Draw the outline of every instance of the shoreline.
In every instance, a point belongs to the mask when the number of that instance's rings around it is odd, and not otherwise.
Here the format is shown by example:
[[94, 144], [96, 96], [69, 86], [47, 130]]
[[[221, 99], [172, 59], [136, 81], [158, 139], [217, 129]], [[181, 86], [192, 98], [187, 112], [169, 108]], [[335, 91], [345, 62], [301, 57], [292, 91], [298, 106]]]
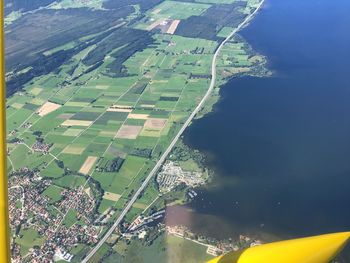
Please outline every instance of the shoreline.
[[[202, 108], [195, 117], [189, 126], [190, 127], [194, 121], [204, 118], [208, 114], [212, 114], [215, 110], [215, 105], [223, 98], [220, 92], [229, 82], [233, 81], [238, 78], [247, 77], [267, 78], [273, 76], [274, 72], [269, 69], [268, 66], [269, 62], [266, 56], [258, 53], [247, 41], [244, 37], [238, 35], [239, 41], [244, 43], [245, 49], [250, 56], [260, 56], [264, 59], [260, 63], [252, 67], [252, 72], [237, 74], [222, 79], [218, 79], [215, 87], [205, 103]], [[193, 148], [185, 142], [183, 135], [177, 143], [176, 147], [180, 148], [180, 151], [189, 152], [190, 160], [197, 164], [200, 168], [204, 170], [208, 175], [205, 182], [202, 185], [192, 188], [189, 185], [186, 189], [182, 190], [186, 193], [192, 189], [196, 190], [198, 188], [203, 187], [207, 188], [211, 184], [216, 173], [207, 163], [205, 153], [204, 153], [197, 149]], [[185, 207], [193, 201], [193, 199], [184, 199], [175, 201], [166, 205], [166, 207], [176, 206], [180, 206]], [[194, 155], [197, 155], [197, 158], [193, 158]], [[262, 5], [266, 1], [262, 1]], [[199, 155], [201, 159], [197, 159]], [[206, 237], [211, 238], [210, 235]], [[274, 239], [269, 240], [273, 241]]]
[[188, 227], [183, 226], [165, 226], [165, 232], [167, 235], [171, 235], [194, 243], [203, 246], [207, 248], [207, 254], [212, 255], [210, 256], [216, 257], [233, 251], [238, 253], [243, 250], [249, 247], [258, 246], [264, 243], [259, 240], [245, 235], [241, 235], [236, 239], [231, 239], [220, 240], [195, 233], [191, 231]]
[[[190, 127], [194, 121], [204, 118], [208, 114], [212, 114], [215, 110], [215, 105], [223, 98], [220, 92], [227, 85], [232, 81], [239, 78], [245, 77], [268, 78], [273, 76], [276, 73], [268, 68], [269, 62], [266, 56], [257, 52], [248, 42], [245, 38], [238, 34], [239, 41], [244, 43], [245, 48], [249, 56], [261, 56], [264, 60], [253, 68], [253, 72], [244, 73], [233, 75], [223, 79], [218, 79], [215, 87], [205, 103], [202, 108], [195, 117], [189, 126]], [[216, 173], [207, 163], [205, 154], [199, 150], [192, 147], [184, 141], [184, 135], [179, 140], [176, 146], [180, 148], [183, 151], [189, 151], [190, 160], [196, 163], [201, 169], [205, 170], [208, 175], [204, 184], [194, 188], [188, 187], [183, 191], [187, 192], [191, 189], [197, 190], [195, 189], [202, 187], [207, 188], [212, 183]], [[183, 200], [177, 200], [171, 203], [166, 205], [166, 207], [176, 206], [180, 206], [185, 207], [193, 201], [193, 199], [187, 199]], [[201, 157], [198, 161], [198, 157], [193, 159], [193, 154]], [[268, 240], [263, 241], [274, 241], [275, 237]], [[261, 4], [263, 6], [265, 0], [263, 0]], [[248, 23], [245, 27], [250, 25]]]
[[[188, 128], [196, 121], [206, 117], [206, 115], [215, 112], [215, 107], [218, 102], [223, 98], [220, 93], [223, 88], [231, 82], [239, 78], [249, 77], [264, 78], [272, 77], [275, 73], [273, 71], [269, 70], [267, 57], [256, 52], [243, 37], [240, 37], [240, 41], [244, 43], [246, 49], [249, 56], [255, 56], [257, 55], [262, 57], [263, 61], [254, 67], [252, 67], [255, 72], [249, 73], [251, 72], [246, 73], [238, 74], [231, 76], [225, 79], [220, 79], [217, 85], [202, 108], [195, 117], [191, 123]], [[206, 186], [211, 182], [212, 178], [215, 174], [215, 171], [210, 168], [206, 162], [206, 157], [204, 153], [197, 149], [192, 147], [185, 142], [184, 135], [182, 135], [173, 151], [177, 149], [184, 152], [189, 152], [190, 160], [197, 164], [201, 168], [207, 171], [208, 177], [205, 183], [200, 186]], [[176, 161], [177, 157], [168, 157], [167, 161]], [[187, 203], [182, 203], [182, 205], [188, 204], [190, 202], [185, 202]], [[174, 153], [172, 151], [169, 156], [170, 156]], [[192, 156], [196, 156], [195, 158]]]

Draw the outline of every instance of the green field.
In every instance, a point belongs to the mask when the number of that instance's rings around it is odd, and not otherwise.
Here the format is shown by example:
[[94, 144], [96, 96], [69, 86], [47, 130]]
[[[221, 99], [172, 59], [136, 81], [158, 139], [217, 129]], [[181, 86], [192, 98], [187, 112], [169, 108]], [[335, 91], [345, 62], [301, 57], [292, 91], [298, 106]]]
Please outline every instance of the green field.
[[219, 31], [218, 36], [221, 37], [225, 38], [230, 35], [231, 32], [232, 34], [233, 28], [231, 27], [224, 27]]
[[77, 218], [77, 213], [74, 209], [70, 209], [67, 213], [67, 215], [65, 217], [64, 221], [61, 223], [64, 225], [68, 228], [69, 228], [78, 221]]
[[130, 245], [126, 246], [124, 242], [118, 242], [113, 248], [116, 253], [123, 255], [127, 258], [127, 262], [137, 262], [141, 263], [152, 262], [166, 263], [170, 262], [177, 263], [192, 263], [205, 262], [214, 258], [206, 253], [207, 247], [195, 243], [181, 238], [170, 235], [166, 235], [164, 234], [156, 239], [151, 246], [146, 246], [142, 245], [140, 241], [132, 241]]
[[51, 200], [50, 202], [54, 203], [60, 200], [61, 198], [61, 193], [63, 189], [59, 187], [52, 185], [51, 185], [43, 192], [43, 196], [44, 195], [50, 198]]
[[147, 17], [141, 22], [136, 24], [136, 28], [145, 29], [149, 26], [156, 21], [160, 21], [168, 19], [179, 19], [177, 20], [185, 19], [191, 16], [200, 15], [208, 9], [211, 5], [208, 4], [198, 3], [183, 2], [166, 0], [160, 4], [155, 7], [147, 13]]
[[58, 9], [77, 8], [84, 8], [82, 7], [88, 8], [101, 9], [102, 7], [102, 1], [100, 0], [93, 0], [85, 1], [77, 0], [79, 1], [68, 0], [64, 0], [51, 6], [52, 9]]
[[34, 246], [39, 246], [43, 244], [44, 240], [45, 239], [41, 236], [39, 234], [37, 231], [31, 229], [27, 229], [25, 230], [21, 230], [20, 234], [19, 232], [19, 237], [21, 238], [17, 238], [16, 241], [21, 247], [21, 255], [25, 255], [28, 253], [29, 249], [33, 247]]

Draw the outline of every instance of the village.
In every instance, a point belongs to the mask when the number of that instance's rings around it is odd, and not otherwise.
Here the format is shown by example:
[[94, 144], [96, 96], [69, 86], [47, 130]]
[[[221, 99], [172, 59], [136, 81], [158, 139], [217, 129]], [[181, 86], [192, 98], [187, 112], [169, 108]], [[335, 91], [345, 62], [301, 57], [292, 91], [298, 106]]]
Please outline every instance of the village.
[[102, 226], [95, 226], [91, 220], [95, 204], [93, 199], [88, 196], [84, 191], [82, 186], [76, 189], [64, 189], [60, 192], [60, 196], [59, 200], [52, 200], [52, 196], [48, 195], [46, 190], [53, 187], [50, 180], [41, 178], [38, 173], [27, 168], [24, 168], [11, 174], [9, 181], [9, 216], [11, 229], [13, 229], [12, 238], [14, 240], [19, 237], [30, 240], [36, 239], [41, 240], [32, 248], [28, 249], [27, 253], [23, 257], [23, 252], [20, 247], [16, 242], [12, 242], [12, 258], [13, 262], [23, 262], [23, 260], [31, 262], [51, 262], [52, 258], [61, 259], [70, 262], [73, 256], [66, 252], [81, 243], [91, 245], [97, 243], [98, 237], [102, 230]]

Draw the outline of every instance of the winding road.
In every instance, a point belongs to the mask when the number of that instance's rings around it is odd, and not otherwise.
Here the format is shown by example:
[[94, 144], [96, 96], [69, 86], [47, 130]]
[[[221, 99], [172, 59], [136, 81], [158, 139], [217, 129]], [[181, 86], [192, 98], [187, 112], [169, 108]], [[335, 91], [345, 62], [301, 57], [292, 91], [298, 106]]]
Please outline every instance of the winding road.
[[211, 94], [215, 86], [216, 82], [216, 71], [217, 59], [219, 55], [221, 50], [226, 43], [252, 19], [261, 8], [263, 6], [264, 0], [262, 0], [258, 5], [254, 12], [247, 16], [245, 20], [235, 28], [217, 48], [212, 60], [211, 69], [212, 75], [210, 84], [208, 89], [206, 93], [198, 105], [194, 110], [172, 141], [168, 147], [154, 167], [129, 202], [115, 222], [108, 231], [103, 237], [97, 244], [87, 255], [82, 261], [82, 263], [87, 263], [91, 258], [105, 242], [114, 231], [124, 218], [127, 213], [131, 208], [138, 198], [141, 193], [146, 187], [151, 179], [155, 175], [166, 159], [185, 130], [190, 124], [194, 118], [203, 107], [204, 104], [207, 100]]

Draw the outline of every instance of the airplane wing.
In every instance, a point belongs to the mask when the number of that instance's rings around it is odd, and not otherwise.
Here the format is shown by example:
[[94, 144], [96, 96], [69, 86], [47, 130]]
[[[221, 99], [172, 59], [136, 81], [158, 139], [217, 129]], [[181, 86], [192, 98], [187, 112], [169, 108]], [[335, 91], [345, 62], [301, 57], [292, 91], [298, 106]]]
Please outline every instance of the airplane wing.
[[242, 253], [232, 252], [209, 261], [208, 263], [285, 263], [328, 263], [336, 257], [344, 247], [350, 238], [350, 232], [344, 232], [342, 233], [329, 234], [305, 238], [277, 242], [249, 248]]

